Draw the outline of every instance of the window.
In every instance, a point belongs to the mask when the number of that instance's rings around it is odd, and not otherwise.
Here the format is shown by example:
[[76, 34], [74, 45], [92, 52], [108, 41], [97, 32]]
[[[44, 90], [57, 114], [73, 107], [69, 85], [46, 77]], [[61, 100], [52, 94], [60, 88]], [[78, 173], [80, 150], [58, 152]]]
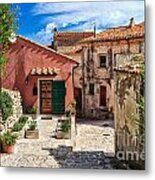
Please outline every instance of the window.
[[90, 95], [94, 95], [94, 90], [95, 86], [94, 88], [94, 83], [90, 83], [89, 86], [89, 93]]
[[100, 63], [100, 67], [106, 68], [107, 67], [106, 62], [107, 64], [107, 59], [106, 55], [100, 55], [99, 58]]

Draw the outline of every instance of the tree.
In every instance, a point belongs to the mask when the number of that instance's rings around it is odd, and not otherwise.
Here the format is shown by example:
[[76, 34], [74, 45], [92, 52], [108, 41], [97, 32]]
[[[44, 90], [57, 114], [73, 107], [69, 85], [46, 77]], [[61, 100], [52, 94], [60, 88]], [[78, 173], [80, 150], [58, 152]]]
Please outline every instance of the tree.
[[10, 41], [9, 40], [12, 35], [16, 33], [15, 32], [17, 28], [17, 9], [16, 7], [9, 4], [0, 4], [0, 92], [2, 88], [2, 78], [4, 70], [5, 65], [7, 61], [7, 58], [5, 57], [8, 47], [10, 43]]

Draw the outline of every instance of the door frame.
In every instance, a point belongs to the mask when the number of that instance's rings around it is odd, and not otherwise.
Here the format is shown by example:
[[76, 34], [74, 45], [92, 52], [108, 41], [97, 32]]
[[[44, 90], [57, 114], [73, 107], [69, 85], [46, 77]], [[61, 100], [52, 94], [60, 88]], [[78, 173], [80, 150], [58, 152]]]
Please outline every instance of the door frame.
[[[38, 108], [37, 109], [37, 115], [39, 115], [43, 116], [47, 114], [41, 114], [40, 107], [40, 81], [44, 81], [42, 80], [49, 81], [47, 80], [52, 81], [64, 81], [65, 83], [65, 87], [66, 89], [66, 84], [65, 80], [59, 80], [51, 78], [38, 78], [38, 82], [37, 85], [38, 89], [38, 93], [37, 102], [38, 100], [37, 104]], [[66, 95], [65, 97], [65, 103], [66, 101]]]
[[38, 99], [37, 97], [38, 104], [37, 102], [38, 106], [37, 110], [38, 108], [37, 113], [39, 115], [47, 115], [45, 114], [41, 114], [41, 113], [40, 109], [41, 111], [40, 106], [40, 81], [44, 81], [42, 80], [49, 81], [47, 80], [52, 81], [54, 80], [51, 78], [38, 78]]

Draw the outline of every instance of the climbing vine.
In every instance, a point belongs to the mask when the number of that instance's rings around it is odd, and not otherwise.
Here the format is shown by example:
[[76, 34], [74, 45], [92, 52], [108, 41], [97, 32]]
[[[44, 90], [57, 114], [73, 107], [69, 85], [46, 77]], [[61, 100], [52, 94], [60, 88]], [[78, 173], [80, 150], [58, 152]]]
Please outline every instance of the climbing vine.
[[0, 91], [2, 87], [2, 78], [4, 67], [7, 61], [6, 54], [6, 52], [10, 43], [10, 39], [13, 35], [17, 29], [17, 7], [13, 6], [10, 4], [1, 4], [0, 7]]

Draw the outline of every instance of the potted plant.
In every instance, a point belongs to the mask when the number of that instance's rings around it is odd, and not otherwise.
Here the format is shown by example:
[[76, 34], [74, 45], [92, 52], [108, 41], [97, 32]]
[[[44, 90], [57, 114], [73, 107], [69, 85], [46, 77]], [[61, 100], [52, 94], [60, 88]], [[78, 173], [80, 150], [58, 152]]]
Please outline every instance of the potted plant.
[[37, 107], [30, 107], [27, 109], [27, 113], [33, 118], [31, 119], [36, 119], [37, 113]]
[[68, 118], [64, 120], [58, 120], [58, 122], [56, 130], [56, 138], [59, 139], [69, 139], [70, 138], [71, 128], [70, 122], [70, 118]]
[[16, 136], [15, 134], [10, 132], [11, 131], [8, 131], [4, 133], [1, 137], [2, 144], [3, 152], [8, 153], [13, 153], [14, 151], [14, 146], [16, 142], [17, 138], [17, 134]]
[[39, 130], [37, 128], [37, 121], [33, 120], [28, 123], [28, 128], [25, 132], [25, 138], [32, 139], [38, 139], [39, 137]]
[[68, 120], [64, 120], [61, 125], [61, 129], [63, 133], [63, 138], [65, 139], [69, 139], [70, 137], [71, 130], [70, 119], [66, 119]]

